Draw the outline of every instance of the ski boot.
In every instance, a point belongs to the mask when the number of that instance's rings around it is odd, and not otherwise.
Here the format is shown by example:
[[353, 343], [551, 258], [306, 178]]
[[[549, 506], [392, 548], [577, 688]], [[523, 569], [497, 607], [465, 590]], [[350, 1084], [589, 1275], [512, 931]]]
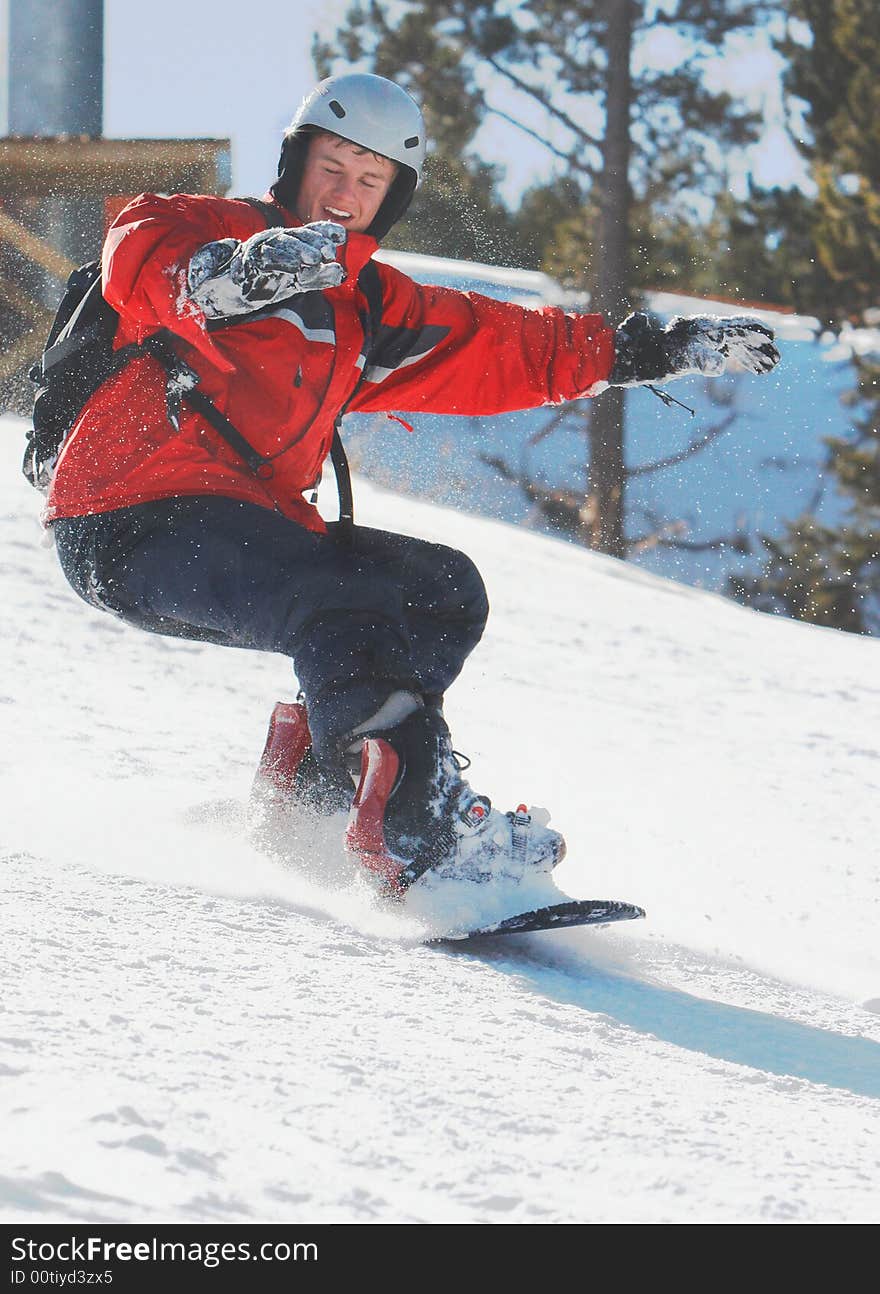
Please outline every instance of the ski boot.
[[442, 715], [437, 709], [420, 709], [393, 729], [365, 738], [361, 754], [360, 779], [351, 808], [345, 850], [376, 878], [385, 892], [400, 899], [422, 875], [478, 882], [519, 879], [548, 872], [564, 857], [565, 845], [560, 835], [532, 817], [524, 806], [505, 814], [493, 809], [487, 797], [475, 794], [463, 777], [460, 757], [455, 753]]
[[254, 829], [264, 842], [276, 842], [277, 847], [300, 828], [304, 819], [321, 819], [348, 812], [352, 800], [353, 782], [343, 763], [338, 769], [329, 769], [318, 764], [313, 752], [305, 704], [278, 702], [274, 708], [265, 745], [251, 791], [251, 812]]

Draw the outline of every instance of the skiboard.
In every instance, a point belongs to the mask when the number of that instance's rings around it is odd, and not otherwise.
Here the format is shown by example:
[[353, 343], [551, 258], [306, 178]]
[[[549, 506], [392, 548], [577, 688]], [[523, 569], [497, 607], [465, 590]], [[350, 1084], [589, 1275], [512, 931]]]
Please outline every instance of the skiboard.
[[601, 925], [619, 921], [645, 918], [645, 910], [633, 904], [620, 901], [583, 899], [569, 901], [533, 909], [457, 935], [443, 935], [442, 940], [463, 939], [512, 933], [523, 933], [586, 925]]

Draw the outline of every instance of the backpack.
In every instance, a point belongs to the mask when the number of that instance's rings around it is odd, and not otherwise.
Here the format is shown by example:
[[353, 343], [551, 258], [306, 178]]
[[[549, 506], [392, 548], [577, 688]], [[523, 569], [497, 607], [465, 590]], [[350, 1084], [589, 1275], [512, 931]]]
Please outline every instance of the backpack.
[[30, 370], [29, 376], [37, 386], [31, 427], [28, 431], [22, 470], [30, 485], [42, 490], [48, 489], [52, 469], [66, 437], [89, 398], [107, 378], [120, 370], [142, 346], [125, 347], [114, 354], [112, 348], [118, 317], [102, 296], [100, 262], [92, 261], [71, 272], [40, 359]]
[[[162, 364], [169, 376], [166, 388], [168, 417], [174, 426], [182, 401], [200, 413], [260, 478], [269, 479], [273, 472], [272, 461], [260, 455], [238, 430], [197, 387], [198, 375], [177, 356], [171, 331], [163, 329], [138, 344], [134, 342], [114, 352], [113, 343], [120, 316], [103, 298], [100, 260], [88, 262], [71, 273], [40, 359], [28, 374], [37, 387], [31, 425], [27, 432], [22, 471], [32, 487], [47, 491], [61, 448], [86, 404], [101, 385], [138, 355], [150, 354]], [[331, 452], [340, 499], [340, 521], [347, 532], [354, 522], [349, 470], [339, 431], [343, 409], [336, 422]], [[367, 291], [370, 307], [369, 327], [371, 337], [375, 337], [381, 312], [381, 289], [373, 263]], [[271, 205], [256, 199], [246, 198], [265, 218], [267, 228], [285, 224]]]

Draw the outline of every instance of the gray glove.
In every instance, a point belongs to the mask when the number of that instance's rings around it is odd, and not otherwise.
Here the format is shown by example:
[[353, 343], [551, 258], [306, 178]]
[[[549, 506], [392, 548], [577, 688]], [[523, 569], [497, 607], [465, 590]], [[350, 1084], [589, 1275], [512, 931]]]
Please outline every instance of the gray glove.
[[303, 292], [318, 291], [338, 286], [347, 276], [344, 267], [335, 259], [338, 247], [346, 243], [347, 233], [344, 226], [323, 220], [295, 228], [271, 228], [258, 232], [243, 242], [229, 238], [207, 244], [196, 251], [189, 262], [187, 280], [188, 294], [208, 318], [221, 318], [249, 313]]
[[609, 380], [610, 386], [631, 386], [665, 381], [693, 373], [709, 377], [723, 374], [730, 362], [755, 373], [769, 372], [778, 362], [780, 357], [772, 330], [750, 316], [719, 317], [710, 315], [673, 318], [666, 326], [655, 316], [639, 311], [628, 316], [615, 332], [615, 363]]

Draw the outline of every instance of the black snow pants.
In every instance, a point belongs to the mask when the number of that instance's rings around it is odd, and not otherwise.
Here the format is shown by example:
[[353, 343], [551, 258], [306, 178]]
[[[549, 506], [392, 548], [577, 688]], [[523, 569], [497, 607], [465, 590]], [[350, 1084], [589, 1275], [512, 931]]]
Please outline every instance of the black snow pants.
[[356, 526], [350, 544], [339, 542], [331, 525], [329, 535], [312, 533], [276, 512], [224, 497], [199, 496], [166, 499], [93, 515], [58, 520], [53, 525], [60, 562], [70, 584], [83, 599], [143, 629], [167, 635], [283, 654], [290, 657], [307, 705], [315, 752], [319, 759], [335, 761], [348, 733], [375, 714], [393, 692], [403, 688], [433, 699], [443, 695], [482, 636], [489, 607], [482, 579], [471, 559], [449, 547]]

